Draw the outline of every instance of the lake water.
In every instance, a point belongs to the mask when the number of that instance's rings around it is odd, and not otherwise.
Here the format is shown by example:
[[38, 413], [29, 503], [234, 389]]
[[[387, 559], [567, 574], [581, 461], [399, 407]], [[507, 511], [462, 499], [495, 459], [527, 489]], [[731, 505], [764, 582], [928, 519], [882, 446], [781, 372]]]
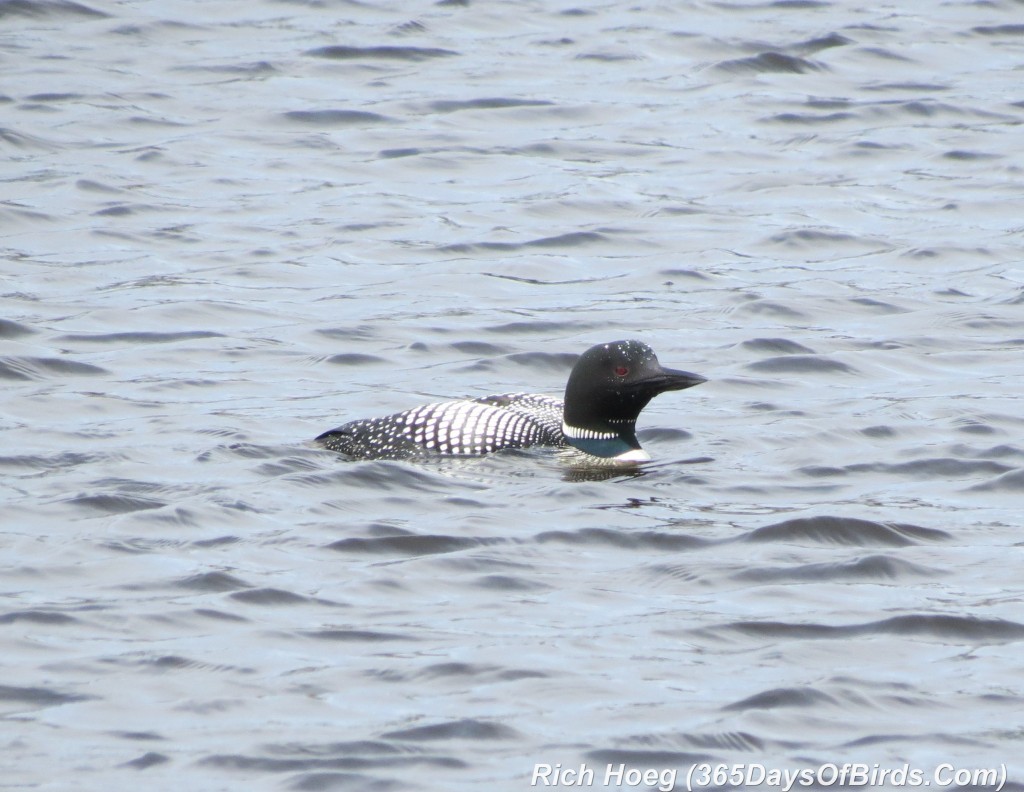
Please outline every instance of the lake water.
[[[812, 787], [899, 788], [917, 779], [937, 788], [1024, 790], [1024, 364], [1023, 146], [1024, 18], [1020, 2], [865, 5], [839, 2], [242, 2], [12, 0], [0, 4], [0, 380], [0, 568], [0, 788], [51, 790], [442, 790], [783, 788], [780, 773], [802, 771]], [[706, 385], [656, 398], [638, 424], [652, 463], [605, 477], [578, 473], [544, 450], [421, 464], [345, 461], [308, 441], [338, 424], [443, 398], [527, 390], [559, 395], [575, 355], [594, 343], [623, 338], [647, 341], [666, 365], [708, 376]]]

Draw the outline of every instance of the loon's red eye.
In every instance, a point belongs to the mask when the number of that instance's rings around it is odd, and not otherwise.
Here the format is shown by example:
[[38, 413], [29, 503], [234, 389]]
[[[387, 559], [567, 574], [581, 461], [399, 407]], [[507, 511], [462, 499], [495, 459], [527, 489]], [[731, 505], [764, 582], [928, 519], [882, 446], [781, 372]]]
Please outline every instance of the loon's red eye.
[[629, 369], [624, 366], [617, 366], [614, 370], [615, 375], [620, 377], [624, 377], [629, 374]]

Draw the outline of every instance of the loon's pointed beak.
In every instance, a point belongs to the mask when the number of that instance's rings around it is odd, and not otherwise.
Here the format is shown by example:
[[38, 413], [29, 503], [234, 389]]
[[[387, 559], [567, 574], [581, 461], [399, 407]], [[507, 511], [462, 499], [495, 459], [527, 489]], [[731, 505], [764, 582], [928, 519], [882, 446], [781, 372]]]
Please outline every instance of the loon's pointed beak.
[[659, 372], [650, 377], [643, 380], [643, 385], [654, 389], [658, 393], [675, 390], [683, 390], [698, 385], [707, 381], [705, 377], [686, 371], [663, 368]]

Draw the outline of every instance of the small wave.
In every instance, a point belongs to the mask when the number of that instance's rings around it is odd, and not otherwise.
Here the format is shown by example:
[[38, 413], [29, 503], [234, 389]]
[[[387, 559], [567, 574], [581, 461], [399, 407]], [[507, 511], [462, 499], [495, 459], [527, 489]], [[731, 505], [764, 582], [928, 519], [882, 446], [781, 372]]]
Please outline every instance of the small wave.
[[883, 633], [897, 635], [923, 635], [967, 641], [990, 642], [1006, 642], [1024, 640], [1024, 624], [1002, 619], [989, 619], [976, 617], [941, 614], [911, 614], [893, 617], [854, 628], [860, 634]]
[[[790, 49], [797, 50], [809, 54], [832, 48], [854, 44], [854, 41], [840, 34], [834, 32], [828, 35], [811, 39], [791, 45]], [[821, 5], [826, 5], [826, 3], [821, 3]]]
[[856, 114], [849, 112], [838, 112], [821, 114], [788, 112], [770, 116], [764, 120], [775, 122], [789, 124], [809, 125], [828, 124], [857, 118]]
[[957, 149], [942, 153], [942, 158], [958, 161], [973, 162], [985, 160], [990, 160], [1003, 159], [1004, 155], [991, 153]]
[[0, 4], [0, 18], [11, 16], [38, 17], [60, 17], [58, 16], [93, 18], [109, 18], [109, 14], [69, 0], [7, 0]]
[[748, 732], [734, 731], [715, 733], [694, 733], [645, 735], [633, 738], [632, 741], [641, 742], [646, 744], [669, 743], [703, 749], [722, 751], [757, 752], [763, 753], [769, 750], [770, 744], [764, 739]]
[[736, 310], [757, 315], [765, 315], [793, 320], [806, 319], [806, 315], [802, 312], [777, 301], [769, 300], [755, 300], [741, 304]]
[[325, 362], [337, 365], [348, 366], [359, 366], [373, 364], [380, 364], [389, 363], [386, 359], [376, 355], [361, 353], [340, 353], [327, 358]]
[[505, 356], [504, 359], [520, 365], [544, 371], [552, 371], [565, 372], [573, 366], [578, 358], [576, 353], [564, 353], [542, 352], [515, 353]]
[[458, 662], [447, 662], [434, 664], [423, 668], [413, 676], [417, 679], [431, 680], [449, 678], [468, 678], [485, 681], [514, 681], [522, 679], [549, 678], [549, 674], [544, 672], [531, 670], [506, 668], [499, 666]]
[[770, 51], [752, 57], [723, 61], [717, 64], [715, 68], [721, 71], [737, 74], [750, 73], [781, 73], [802, 74], [808, 72], [821, 71], [822, 67], [802, 58], [778, 52]]
[[514, 251], [533, 248], [573, 248], [608, 240], [604, 234], [597, 232], [570, 232], [564, 234], [548, 237], [538, 238], [519, 243], [509, 242], [495, 242], [459, 243], [443, 246], [438, 249], [444, 252], [469, 253], [479, 250], [486, 251]]
[[[644, 444], [649, 441], [667, 442], [671, 441], [680, 442], [694, 438], [693, 434], [687, 430], [676, 427], [664, 426], [648, 427], [637, 431], [637, 436]], [[681, 463], [692, 464], [700, 464], [712, 461], [712, 459], [707, 457], [682, 460]]]
[[361, 629], [324, 629], [320, 630], [303, 632], [302, 635], [313, 639], [338, 642], [363, 642], [376, 643], [394, 641], [416, 641], [415, 637], [403, 634]]
[[4, 685], [0, 685], [0, 701], [4, 701], [41, 706], [55, 706], [68, 703], [90, 700], [89, 696], [60, 693], [51, 689], [42, 687], [24, 687]]
[[44, 610], [27, 610], [0, 614], [0, 624], [10, 624], [23, 622], [53, 626], [58, 625], [77, 623], [79, 620], [64, 613]]
[[225, 64], [198, 65], [192, 64], [174, 67], [173, 71], [183, 71], [218, 74], [263, 76], [278, 71], [269, 61], [254, 61], [256, 62], [233, 64], [229, 63]]
[[987, 36], [1024, 36], [1024, 24], [1007, 24], [991, 26], [978, 26], [971, 28], [972, 32]]
[[494, 574], [482, 576], [473, 582], [474, 586], [487, 590], [512, 592], [519, 591], [539, 591], [548, 590], [552, 587], [545, 584], [532, 581], [519, 577], [504, 575]]
[[174, 587], [190, 590], [206, 592], [226, 592], [252, 588], [251, 585], [225, 572], [215, 571], [189, 576], [174, 582]]
[[31, 334], [37, 332], [31, 328], [15, 321], [0, 318], [0, 338], [9, 339]]
[[732, 579], [762, 583], [855, 580], [891, 580], [908, 577], [919, 577], [937, 575], [938, 571], [887, 556], [881, 555], [872, 555], [846, 562], [810, 564], [787, 568], [763, 568], [755, 567], [742, 570], [732, 575]]
[[[911, 81], [899, 81], [882, 83], [868, 84], [861, 87], [862, 91], [903, 91], [918, 94], [925, 94], [942, 91], [947, 91], [951, 88], [950, 84], [917, 82]], [[882, 148], [892, 148], [889, 146], [883, 146], [879, 144], [869, 144]], [[900, 56], [893, 55], [892, 59], [906, 60]], [[870, 52], [873, 50], [865, 50]]]
[[[710, 281], [713, 279], [705, 274], [696, 270], [684, 268], [669, 268], [658, 271], [659, 276], [671, 278], [688, 278], [701, 281]], [[659, 210], [659, 213], [664, 212], [670, 214], [676, 213], [683, 214], [697, 213], [698, 210], [687, 208], [676, 210], [669, 208]]]
[[327, 549], [347, 553], [393, 555], [412, 557], [450, 553], [477, 547], [493, 545], [504, 542], [504, 539], [488, 538], [458, 537], [443, 535], [411, 535], [368, 538], [351, 538], [339, 540], [327, 545]]
[[211, 331], [191, 331], [167, 332], [139, 331], [141, 332], [122, 332], [99, 334], [89, 334], [77, 333], [58, 336], [57, 340], [103, 344], [157, 344], [200, 339], [226, 337], [222, 333]]
[[859, 297], [848, 300], [848, 302], [856, 305], [865, 307], [876, 313], [883, 314], [893, 314], [906, 313], [907, 309], [900, 307], [888, 302], [866, 297]]
[[[453, 494], [453, 482], [440, 474], [434, 474], [425, 466], [412, 466], [400, 462], [376, 461], [352, 462], [337, 470], [336, 475], [331, 477], [332, 482], [377, 490], [412, 490], [424, 492], [438, 492], [448, 496]], [[467, 481], [459, 481], [459, 487], [477, 490], [483, 486]], [[440, 467], [449, 464], [454, 460], [441, 458], [436, 460]]]
[[304, 474], [311, 470], [315, 470], [319, 467], [311, 460], [306, 458], [293, 456], [291, 457], [286, 457], [259, 465], [256, 470], [262, 475], [270, 477], [281, 476], [296, 473]]
[[723, 706], [722, 709], [728, 711], [743, 711], [751, 709], [774, 709], [788, 707], [811, 707], [823, 704], [837, 704], [836, 699], [820, 691], [805, 687], [798, 688], [778, 688], [761, 692], [739, 701]]
[[219, 621], [226, 621], [240, 623], [244, 623], [250, 620], [237, 614], [236, 614], [209, 608], [196, 608], [191, 612], [197, 616], [208, 619], [213, 619]]
[[1024, 469], [1017, 469], [1004, 473], [989, 481], [974, 486], [969, 489], [976, 491], [989, 492], [1024, 492]]
[[[920, 118], [920, 117], [931, 118], [942, 115], [953, 116], [965, 116], [969, 111], [953, 105], [929, 100], [914, 100], [886, 105], [882, 108], [876, 108], [875, 112], [882, 115], [903, 115]], [[994, 117], [995, 113], [990, 115]]]
[[51, 456], [29, 455], [7, 456], [0, 456], [0, 468], [9, 468], [15, 471], [22, 469], [27, 471], [50, 470], [67, 470], [75, 466], [86, 464], [100, 463], [113, 457], [112, 455], [102, 454], [71, 452], [64, 452]]
[[383, 159], [395, 159], [420, 155], [426, 150], [415, 147], [403, 147], [405, 148], [385, 149], [378, 152], [378, 156]]
[[153, 499], [119, 494], [100, 494], [96, 495], [82, 495], [68, 499], [65, 502], [91, 510], [109, 514], [119, 514], [161, 508], [167, 505], [166, 502]]
[[770, 239], [771, 243], [797, 248], [818, 248], [824, 245], [832, 247], [845, 246], [867, 247], [873, 249], [884, 244], [877, 240], [835, 231], [828, 231], [812, 228], [803, 228], [787, 231], [773, 235]]
[[332, 338], [350, 341], [363, 341], [377, 339], [378, 333], [374, 328], [364, 325], [357, 326], [322, 328], [317, 328], [314, 332]]
[[425, 33], [428, 29], [426, 25], [416, 20], [412, 20], [399, 24], [392, 28], [390, 32], [395, 35], [418, 34]]
[[237, 591], [229, 596], [234, 600], [248, 604], [277, 606], [278, 605], [292, 605], [303, 604], [315, 601], [308, 597], [285, 590], [269, 587], [250, 589], [242, 591]]
[[[526, 333], [533, 334], [549, 334], [553, 335], [573, 330], [577, 331], [581, 329], [580, 324], [568, 321], [555, 321], [539, 319], [535, 321], [519, 321], [487, 326], [482, 329], [486, 332], [513, 335], [518, 335]], [[587, 329], [585, 324], [583, 329]]]
[[[308, 756], [309, 752], [298, 748], [295, 758], [284, 758], [240, 755], [236, 754], [217, 754], [201, 759], [198, 764], [223, 769], [278, 773], [306, 771], [316, 771], [344, 769], [391, 768], [406, 765], [426, 765], [448, 768], [462, 768], [466, 763], [453, 757], [418, 755], [411, 756], [386, 754], [378, 757], [361, 753], [353, 755], [343, 750], [337, 750], [338, 756]], [[377, 780], [365, 779], [366, 783], [353, 788], [371, 790], [376, 789]]]
[[431, 740], [505, 740], [518, 738], [520, 734], [513, 728], [493, 722], [467, 718], [459, 720], [389, 732], [380, 736], [391, 739], [422, 741]]
[[1004, 643], [1024, 640], [1024, 624], [1002, 619], [990, 619], [944, 614], [908, 614], [871, 622], [850, 625], [800, 624], [775, 621], [744, 621], [697, 629], [696, 633], [722, 637], [727, 633], [735, 633], [769, 641], [777, 640], [842, 639], [872, 635], [925, 636], [957, 642], [978, 643]]
[[14, 357], [0, 358], [0, 379], [9, 379], [26, 381], [48, 379], [53, 375], [87, 376], [92, 375], [106, 375], [111, 373], [98, 366], [77, 361], [58, 358]]
[[431, 111], [442, 113], [449, 113], [467, 110], [490, 109], [502, 109], [524, 107], [551, 106], [553, 102], [545, 100], [528, 100], [504, 98], [482, 98], [469, 100], [438, 100], [430, 102], [428, 106]]
[[437, 58], [448, 57], [458, 55], [455, 51], [438, 48], [429, 48], [398, 46], [382, 46], [360, 47], [337, 45], [308, 49], [304, 54], [312, 56], [338, 60], [371, 59], [378, 60], [396, 60], [417, 62]]
[[582, 53], [575, 56], [574, 60], [591, 60], [603, 63], [610, 63], [639, 61], [644, 59], [644, 56], [632, 53], [608, 53], [595, 52], [593, 53]]
[[940, 541], [952, 538], [944, 531], [905, 524], [876, 522], [862, 519], [831, 516], [816, 516], [792, 519], [755, 529], [742, 537], [739, 541], [752, 542], [804, 542], [809, 541], [821, 544], [831, 544], [861, 546], [876, 544], [892, 546], [903, 546], [915, 544], [921, 541]]
[[118, 203], [93, 212], [91, 216], [100, 217], [124, 217], [133, 215], [138, 213], [155, 211], [159, 208], [150, 204], [128, 204]]
[[155, 752], [147, 752], [141, 756], [117, 766], [120, 767], [142, 770], [171, 761], [169, 756]]
[[162, 655], [156, 655], [140, 652], [108, 658], [105, 662], [116, 665], [150, 667], [162, 670], [198, 670], [218, 672], [233, 672], [252, 673], [252, 668], [227, 664], [213, 663], [172, 654]]
[[287, 111], [281, 114], [286, 119], [312, 125], [327, 126], [372, 124], [390, 122], [395, 120], [387, 116], [367, 111], [329, 109], [325, 110], [307, 110]]
[[698, 548], [713, 543], [712, 540], [682, 534], [651, 531], [632, 532], [601, 528], [587, 528], [576, 531], [547, 531], [536, 535], [535, 540], [540, 543], [555, 542], [576, 545], [602, 545], [633, 549], [682, 550]]
[[978, 449], [968, 445], [963, 444], [959, 444], [951, 449], [956, 455], [980, 459], [1017, 459], [1024, 460], [1024, 448], [1009, 444], [1000, 444], [986, 448]]
[[928, 459], [916, 460], [900, 463], [858, 463], [845, 466], [839, 469], [849, 472], [857, 473], [872, 472], [927, 478], [951, 479], [967, 477], [983, 474], [1000, 474], [1013, 470], [1011, 466], [988, 460], [967, 460], [943, 457]]
[[584, 755], [588, 758], [603, 765], [617, 765], [622, 764], [633, 767], [660, 768], [679, 766], [693, 764], [711, 759], [710, 755], [679, 751], [657, 750], [615, 749], [597, 749], [589, 751]]
[[[56, 144], [37, 136], [19, 132], [7, 127], [0, 127], [0, 141], [16, 148], [29, 149], [51, 150], [56, 148]], [[14, 214], [21, 216], [37, 216], [41, 219], [50, 219], [49, 215], [38, 213], [32, 213], [24, 211], [19, 211]], [[0, 18], [2, 18], [2, 11], [0, 11]]]
[[775, 373], [815, 373], [830, 374], [834, 373], [851, 374], [859, 373], [856, 368], [848, 364], [830, 358], [817, 355], [801, 355], [793, 354], [768, 358], [746, 364], [745, 368], [753, 371]]
[[458, 352], [465, 354], [483, 356], [499, 356], [504, 354], [508, 354], [509, 350], [508, 346], [498, 345], [481, 341], [460, 341], [449, 344], [450, 348]]
[[756, 338], [744, 341], [739, 345], [745, 349], [757, 352], [766, 352], [778, 355], [799, 355], [814, 354], [814, 350], [790, 340], [781, 338]]
[[47, 92], [34, 94], [24, 97], [26, 101], [45, 103], [56, 103], [68, 101], [76, 101], [84, 99], [85, 95], [77, 93], [61, 92]]

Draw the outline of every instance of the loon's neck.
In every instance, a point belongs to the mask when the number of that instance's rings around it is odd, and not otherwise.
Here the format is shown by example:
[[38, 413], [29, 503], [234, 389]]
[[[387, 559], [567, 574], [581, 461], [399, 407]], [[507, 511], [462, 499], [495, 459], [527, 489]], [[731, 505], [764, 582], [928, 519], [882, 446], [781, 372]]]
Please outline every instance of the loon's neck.
[[646, 461], [651, 458], [640, 446], [635, 433], [635, 419], [613, 420], [605, 422], [594, 423], [586, 427], [574, 426], [563, 420], [562, 430], [566, 440], [569, 445], [587, 454], [598, 458], [628, 462]]

